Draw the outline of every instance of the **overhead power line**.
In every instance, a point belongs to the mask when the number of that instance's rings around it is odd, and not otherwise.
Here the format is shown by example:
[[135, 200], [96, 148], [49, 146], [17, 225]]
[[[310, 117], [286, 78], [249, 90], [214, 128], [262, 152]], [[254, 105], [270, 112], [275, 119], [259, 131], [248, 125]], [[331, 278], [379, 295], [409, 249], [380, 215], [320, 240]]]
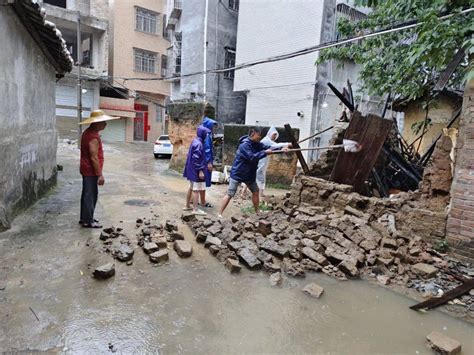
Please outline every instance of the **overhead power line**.
[[[214, 73], [224, 73], [230, 71], [240, 70], [261, 64], [276, 62], [293, 58], [326, 49], [347, 44], [361, 40], [377, 36], [405, 30], [411, 29], [419, 26], [424, 23], [416, 20], [411, 20], [387, 28], [341, 40], [327, 42], [313, 46], [308, 47], [298, 50], [270, 57], [236, 65], [232, 67], [211, 69], [170, 77], [151, 78], [129, 77], [98, 77], [94, 80], [110, 78], [118, 79], [126, 81], [130, 80], [147, 81], [177, 80], [193, 76]], [[473, 12], [474, 8], [469, 8], [456, 13], [439, 16], [439, 19], [443, 21], [457, 15], [464, 15]]]

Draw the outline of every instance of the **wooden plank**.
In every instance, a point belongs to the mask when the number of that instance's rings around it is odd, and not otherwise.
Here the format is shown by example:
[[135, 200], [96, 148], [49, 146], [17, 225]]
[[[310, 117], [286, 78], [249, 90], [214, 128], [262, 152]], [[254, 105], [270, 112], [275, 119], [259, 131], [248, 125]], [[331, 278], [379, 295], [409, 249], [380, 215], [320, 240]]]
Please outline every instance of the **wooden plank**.
[[359, 112], [355, 112], [352, 116], [348, 127], [343, 138], [356, 141], [362, 145], [362, 150], [357, 153], [348, 153], [341, 151], [338, 156], [330, 178], [330, 180], [338, 183], [352, 185], [355, 191], [362, 194], [366, 192], [365, 182], [371, 173], [392, 125], [392, 121], [387, 119], [383, 119], [375, 115], [370, 114], [366, 117], [362, 116]]
[[346, 97], [341, 93], [329, 82], [327, 84], [329, 87], [334, 93], [343, 103], [350, 111], [350, 112], [354, 112], [354, 105], [348, 101]]
[[435, 91], [440, 91], [444, 89], [452, 75], [458, 66], [465, 56], [465, 54], [464, 49], [460, 48], [454, 56], [452, 60], [445, 69], [440, 75], [438, 80], [435, 85], [433, 89]]
[[[300, 147], [296, 139], [293, 134], [292, 128], [291, 128], [290, 124], [285, 124], [284, 127], [292, 145], [292, 148], [298, 149]], [[296, 153], [301, 166], [305, 175], [309, 175], [310, 172], [306, 162], [301, 152], [302, 151], [297, 151]]]
[[432, 309], [437, 307], [449, 301], [466, 293], [471, 290], [474, 286], [474, 279], [470, 279], [461, 285], [445, 293], [442, 297], [436, 298], [432, 298], [423, 302], [414, 305], [408, 308], [413, 310], [426, 309]]

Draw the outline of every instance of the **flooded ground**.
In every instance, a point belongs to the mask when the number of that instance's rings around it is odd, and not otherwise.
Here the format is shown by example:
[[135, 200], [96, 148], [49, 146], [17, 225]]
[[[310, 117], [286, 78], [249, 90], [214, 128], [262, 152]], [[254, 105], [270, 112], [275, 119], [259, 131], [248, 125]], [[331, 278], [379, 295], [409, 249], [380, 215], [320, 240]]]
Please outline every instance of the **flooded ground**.
[[[212, 354], [249, 353], [416, 354], [431, 354], [424, 343], [426, 335], [435, 330], [460, 340], [463, 346], [463, 354], [474, 354], [474, 327], [437, 311], [418, 313], [407, 308], [415, 302], [388, 290], [361, 280], [341, 282], [320, 274], [310, 274], [304, 279], [285, 279], [281, 287], [271, 287], [266, 273], [244, 271], [239, 275], [232, 275], [200, 245], [194, 242], [189, 230], [181, 226], [186, 238], [193, 243], [194, 253], [190, 259], [179, 259], [174, 252], [170, 252], [170, 263], [157, 267], [153, 266], [141, 250], [137, 249], [132, 266], [116, 262], [117, 273], [114, 278], [100, 282], [91, 278], [93, 267], [112, 259], [87, 245], [88, 239], [97, 240], [100, 231], [81, 229], [77, 223], [81, 180], [77, 170], [78, 161], [74, 147], [68, 146], [60, 150], [58, 161], [65, 169], [60, 173], [58, 187], [28, 211], [16, 219], [11, 230], [0, 234], [0, 351], [21, 350], [49, 350], [53, 352], [86, 353], [107, 352], [130, 353], [135, 352]], [[187, 184], [178, 174], [167, 170], [167, 160], [154, 160], [150, 145], [128, 144], [106, 148], [105, 186], [100, 193], [98, 216], [105, 225], [121, 226], [132, 236], [136, 218], [157, 216], [160, 222], [180, 216]], [[313, 280], [326, 289], [321, 299], [310, 298], [301, 292], [301, 287]], [[209, 201], [217, 205], [226, 186], [211, 188]], [[229, 216], [238, 209], [234, 207], [225, 212]]]

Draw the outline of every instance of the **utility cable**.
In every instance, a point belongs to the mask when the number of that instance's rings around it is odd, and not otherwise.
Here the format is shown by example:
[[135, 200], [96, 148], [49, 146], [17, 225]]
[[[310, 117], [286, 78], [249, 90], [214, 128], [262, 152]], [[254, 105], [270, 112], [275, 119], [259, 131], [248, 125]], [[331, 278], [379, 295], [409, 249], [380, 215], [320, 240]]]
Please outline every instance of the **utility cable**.
[[[193, 76], [214, 73], [226, 73], [224, 72], [239, 70], [257, 65], [285, 60], [308, 54], [322, 50], [355, 42], [364, 39], [371, 38], [377, 36], [410, 29], [420, 26], [423, 23], [415, 20], [410, 20], [398, 25], [353, 37], [342, 40], [331, 41], [290, 52], [275, 56], [243, 63], [232, 67], [219, 69], [211, 69], [180, 75], [182, 76], [153, 78], [119, 77], [115, 79], [128, 80], [152, 81], [177, 80]], [[453, 13], [438, 17], [442, 21], [446, 20], [454, 16], [467, 14], [473, 12], [474, 8], [469, 8], [453, 14]], [[102, 78], [104, 79], [109, 77], [98, 77], [98, 79]]]

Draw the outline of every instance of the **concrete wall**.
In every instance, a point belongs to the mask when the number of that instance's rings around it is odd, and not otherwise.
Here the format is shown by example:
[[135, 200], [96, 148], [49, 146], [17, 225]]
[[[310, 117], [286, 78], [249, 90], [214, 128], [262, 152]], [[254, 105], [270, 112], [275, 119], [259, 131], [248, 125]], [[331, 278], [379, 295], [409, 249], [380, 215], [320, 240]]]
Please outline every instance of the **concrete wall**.
[[[317, 52], [283, 61], [264, 64], [237, 71], [233, 90], [248, 90], [246, 116], [245, 124], [269, 125], [282, 126], [286, 123], [290, 123], [292, 127], [299, 128], [302, 137], [308, 136], [310, 132], [312, 116], [314, 87], [316, 72], [315, 62], [317, 58]], [[324, 1], [309, 1], [305, 0], [289, 1], [253, 1], [247, 0], [240, 3], [237, 49], [237, 64], [284, 53], [319, 44], [324, 6]], [[301, 111], [305, 114], [301, 119], [296, 114]]]
[[[109, 71], [112, 76], [118, 77], [161, 78], [161, 55], [167, 55], [167, 49], [170, 45], [169, 41], [163, 37], [164, 16], [166, 4], [165, 0], [136, 0], [132, 1], [115, 1], [111, 3], [110, 24], [109, 59]], [[163, 133], [162, 119], [156, 113], [157, 109], [162, 109], [157, 104], [164, 105], [166, 97], [170, 95], [171, 83], [162, 80], [144, 81], [132, 80], [125, 83], [126, 87], [132, 91], [138, 92], [140, 98], [135, 102], [149, 106], [149, 122], [148, 141], [155, 141], [157, 137]], [[136, 21], [135, 12], [136, 6], [156, 12], [159, 20], [155, 34], [146, 33], [135, 30]], [[134, 48], [146, 50], [156, 53], [156, 65], [154, 74], [139, 72], [134, 70]], [[128, 120], [127, 125], [126, 140], [133, 138], [133, 120]]]
[[0, 8], [0, 42], [2, 46], [2, 54], [0, 58], [0, 218], [0, 230], [8, 228], [11, 220], [17, 213], [31, 204], [56, 183], [56, 160], [57, 132], [55, 128], [55, 71], [12, 10], [9, 6]]
[[[236, 48], [237, 28], [238, 13], [229, 9], [226, 1], [222, 2], [218, 0], [185, 0], [183, 4], [182, 13], [174, 31], [182, 33], [182, 75], [207, 69], [223, 68], [225, 64], [225, 47]], [[246, 97], [243, 93], [234, 93], [233, 88], [233, 80], [224, 78], [224, 74], [208, 74], [206, 75], [195, 75], [181, 79], [172, 83], [172, 92], [171, 97], [173, 101], [191, 98], [191, 93], [195, 94], [195, 101], [206, 101], [216, 108], [216, 118], [219, 123], [244, 123]]]
[[[133, 1], [114, 1], [111, 5], [111, 16], [109, 21], [111, 29], [111, 39], [109, 45], [109, 71], [113, 76], [120, 77], [161, 78], [161, 55], [166, 55], [170, 42], [163, 38], [163, 15], [165, 12], [165, 0], [135, 0]], [[138, 6], [159, 13], [159, 23], [157, 26], [157, 34], [152, 34], [146, 33], [135, 30], [135, 7]], [[157, 53], [156, 74], [141, 73], [134, 70], [134, 48], [141, 49]], [[126, 85], [129, 89], [163, 95], [163, 98], [170, 95], [170, 83], [163, 81], [127, 81]]]
[[[453, 114], [459, 107], [459, 100], [454, 99], [441, 95], [437, 101], [429, 107], [428, 116], [431, 119], [432, 125], [424, 135], [420, 147], [419, 151], [422, 155], [431, 144], [442, 132], [451, 119]], [[410, 104], [404, 109], [404, 123], [403, 136], [410, 145], [421, 133], [415, 134], [411, 128], [413, 124], [424, 121], [426, 115], [426, 111], [422, 106], [422, 102], [417, 101]], [[455, 123], [452, 127], [457, 128], [459, 123]], [[418, 142], [415, 146], [418, 147]]]
[[451, 249], [456, 255], [472, 261], [474, 258], [474, 80], [471, 80], [466, 86], [464, 94], [461, 118], [459, 125], [459, 135], [457, 141], [456, 158], [454, 178], [451, 190], [451, 207], [448, 218], [447, 229], [447, 240]]

